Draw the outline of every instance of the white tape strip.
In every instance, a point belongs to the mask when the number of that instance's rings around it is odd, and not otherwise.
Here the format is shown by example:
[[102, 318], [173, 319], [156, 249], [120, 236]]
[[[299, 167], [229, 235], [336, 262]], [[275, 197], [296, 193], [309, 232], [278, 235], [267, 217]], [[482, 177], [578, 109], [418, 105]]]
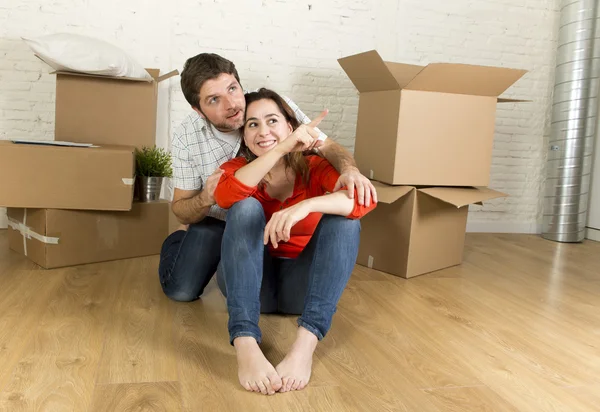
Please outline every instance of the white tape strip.
[[25, 209], [23, 223], [17, 221], [11, 218], [8, 219], [8, 225], [15, 230], [19, 231], [23, 236], [24, 252], [25, 256], [28, 256], [27, 247], [27, 239], [35, 239], [43, 243], [48, 244], [59, 244], [59, 237], [49, 237], [41, 235], [35, 232], [30, 228], [26, 225], [27, 213], [27, 209]]
[[373, 256], [369, 255], [368, 259], [368, 263], [367, 264], [368, 268], [373, 268], [374, 259]]
[[130, 186], [134, 184], [134, 178], [122, 178], [122, 180], [125, 185], [129, 185]]
[[374, 178], [374, 174], [373, 170], [370, 170], [369, 175], [371, 176], [368, 178], [372, 179]]

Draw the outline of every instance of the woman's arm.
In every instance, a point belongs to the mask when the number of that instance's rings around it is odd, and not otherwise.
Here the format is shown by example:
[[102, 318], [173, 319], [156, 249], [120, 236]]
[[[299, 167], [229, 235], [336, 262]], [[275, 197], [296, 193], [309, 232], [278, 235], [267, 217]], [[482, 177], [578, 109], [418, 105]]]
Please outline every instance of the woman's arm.
[[345, 216], [352, 219], [358, 219], [376, 207], [374, 203], [368, 207], [359, 205], [356, 199], [349, 198], [347, 190], [341, 190], [334, 193], [328, 194], [307, 199], [281, 211], [274, 213], [265, 228], [264, 237], [265, 246], [270, 240], [275, 249], [279, 241], [289, 241], [292, 227], [311, 213], [319, 213]]

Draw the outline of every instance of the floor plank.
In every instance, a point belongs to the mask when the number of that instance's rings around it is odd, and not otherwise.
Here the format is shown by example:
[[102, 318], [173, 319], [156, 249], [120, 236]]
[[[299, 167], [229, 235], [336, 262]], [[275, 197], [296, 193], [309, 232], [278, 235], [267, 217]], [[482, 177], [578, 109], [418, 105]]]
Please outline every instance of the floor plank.
[[114, 383], [136, 383], [162, 381], [177, 381], [176, 344], [174, 336], [174, 320], [176, 307], [175, 303], [165, 298], [162, 294], [156, 271], [157, 258], [146, 258], [139, 261], [132, 269], [122, 273], [123, 281], [114, 305], [109, 313], [112, 320], [108, 325], [97, 380], [97, 384]]
[[178, 382], [158, 382], [156, 383], [116, 384], [98, 385], [95, 393], [91, 412], [115, 412], [119, 411], [154, 412], [176, 412], [181, 411], [181, 402]]

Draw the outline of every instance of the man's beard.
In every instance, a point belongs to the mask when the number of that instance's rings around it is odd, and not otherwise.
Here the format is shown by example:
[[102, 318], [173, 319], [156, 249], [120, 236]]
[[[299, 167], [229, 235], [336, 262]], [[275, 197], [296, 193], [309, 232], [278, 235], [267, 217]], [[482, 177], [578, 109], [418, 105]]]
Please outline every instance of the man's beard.
[[[226, 119], [222, 122], [213, 124], [215, 127], [221, 131], [227, 132], [228, 131], [234, 131], [238, 130], [243, 126], [244, 122], [243, 114], [242, 112], [242, 116], [240, 116], [239, 120], [230, 120]], [[239, 111], [243, 110], [241, 108], [235, 110], [234, 113], [238, 111]]]

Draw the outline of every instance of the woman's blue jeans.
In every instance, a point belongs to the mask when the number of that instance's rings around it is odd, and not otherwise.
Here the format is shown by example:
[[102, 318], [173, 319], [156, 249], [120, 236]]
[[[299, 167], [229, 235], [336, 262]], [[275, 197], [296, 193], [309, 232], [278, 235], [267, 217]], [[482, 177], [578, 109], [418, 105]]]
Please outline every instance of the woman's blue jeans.
[[329, 329], [339, 300], [353, 270], [358, 251], [361, 222], [336, 215], [324, 215], [309, 243], [296, 259], [272, 258], [263, 243], [264, 230], [266, 221], [262, 206], [255, 198], [249, 198], [235, 204], [229, 209], [221, 249], [221, 260], [217, 276], [220, 287], [226, 296], [229, 315], [228, 325], [231, 345], [236, 337], [249, 336], [261, 343], [261, 332], [258, 325], [260, 312], [298, 313], [301, 308], [298, 324], [313, 333], [321, 341]]

